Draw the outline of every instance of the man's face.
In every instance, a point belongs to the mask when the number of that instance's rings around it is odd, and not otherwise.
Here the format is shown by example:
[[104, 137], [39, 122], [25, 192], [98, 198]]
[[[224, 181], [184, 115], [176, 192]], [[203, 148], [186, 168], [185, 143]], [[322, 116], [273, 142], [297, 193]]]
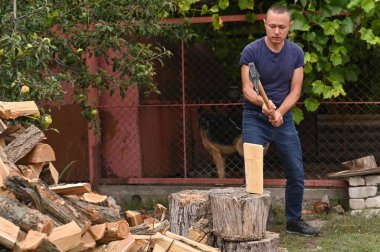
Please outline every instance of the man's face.
[[264, 20], [265, 27], [267, 36], [271, 43], [276, 44], [282, 44], [283, 42], [286, 38], [291, 27], [291, 22], [288, 13], [284, 13], [280, 14], [270, 11], [267, 16]]

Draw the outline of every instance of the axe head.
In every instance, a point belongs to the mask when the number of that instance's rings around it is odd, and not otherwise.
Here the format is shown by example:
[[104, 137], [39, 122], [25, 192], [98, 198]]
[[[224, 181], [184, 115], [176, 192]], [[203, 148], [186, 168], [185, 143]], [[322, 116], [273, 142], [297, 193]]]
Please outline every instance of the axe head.
[[258, 82], [260, 77], [258, 72], [255, 66], [254, 62], [250, 62], [248, 66], [249, 66], [249, 79], [250, 79], [254, 86], [255, 91], [259, 94]]

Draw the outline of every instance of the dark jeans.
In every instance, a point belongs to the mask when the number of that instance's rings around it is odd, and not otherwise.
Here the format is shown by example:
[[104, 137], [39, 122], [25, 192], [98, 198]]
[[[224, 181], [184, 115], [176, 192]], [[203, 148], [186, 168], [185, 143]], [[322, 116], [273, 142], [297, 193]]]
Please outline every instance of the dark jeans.
[[274, 145], [281, 159], [285, 169], [287, 182], [286, 181], [285, 200], [285, 213], [287, 221], [292, 221], [302, 216], [301, 215], [304, 187], [304, 175], [301, 146], [298, 134], [292, 117], [292, 113], [288, 112], [283, 118], [284, 122], [281, 126], [277, 128], [272, 126], [267, 116], [259, 112], [245, 109], [243, 112], [243, 142], [265, 145], [266, 143], [271, 142], [271, 146]]

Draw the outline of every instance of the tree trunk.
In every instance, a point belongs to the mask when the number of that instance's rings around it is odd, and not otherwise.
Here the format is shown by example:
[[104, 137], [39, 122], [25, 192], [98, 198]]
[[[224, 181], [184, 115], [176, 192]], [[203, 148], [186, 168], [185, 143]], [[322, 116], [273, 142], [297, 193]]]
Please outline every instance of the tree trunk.
[[228, 241], [239, 241], [258, 240], [263, 238], [265, 234], [268, 214], [271, 203], [271, 198], [268, 191], [263, 194], [251, 194], [246, 192], [244, 188], [224, 188], [222, 189], [213, 189], [209, 191], [214, 233], [217, 236]]
[[33, 230], [48, 234], [53, 230], [54, 225], [54, 221], [49, 217], [36, 210], [28, 208], [27, 206], [21, 204], [18, 200], [2, 196], [0, 196], [0, 216], [12, 222], [21, 228], [22, 231], [28, 232], [29, 230]]
[[169, 213], [170, 231], [176, 234], [187, 237], [188, 233], [188, 229], [202, 218], [205, 218], [211, 220], [210, 204], [209, 197], [209, 191], [203, 190], [187, 190], [174, 193], [169, 196]]
[[219, 249], [223, 252], [277, 252], [280, 239], [279, 234], [274, 233], [270, 232], [265, 232], [265, 238], [255, 241], [246, 241], [240, 242], [226, 241], [220, 238], [217, 239], [217, 245]]

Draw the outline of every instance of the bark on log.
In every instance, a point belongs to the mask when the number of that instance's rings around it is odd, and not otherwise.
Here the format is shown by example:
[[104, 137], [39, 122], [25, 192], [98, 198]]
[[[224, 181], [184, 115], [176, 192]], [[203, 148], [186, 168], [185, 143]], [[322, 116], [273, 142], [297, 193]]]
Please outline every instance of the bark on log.
[[222, 239], [230, 241], [239, 241], [258, 240], [263, 238], [265, 234], [268, 214], [271, 203], [271, 198], [268, 191], [263, 194], [251, 194], [246, 192], [244, 188], [224, 188], [222, 189], [213, 189], [209, 191], [214, 233], [214, 234]]
[[12, 142], [8, 144], [4, 150], [7, 156], [9, 161], [14, 163], [29, 153], [36, 145], [38, 143], [44, 139], [45, 139], [45, 137], [44, 133], [35, 126], [31, 125], [30, 127], [17, 138], [12, 141]]
[[119, 221], [121, 218], [120, 213], [116, 209], [112, 208], [105, 207], [89, 203], [86, 202], [81, 200], [77, 200], [70, 198], [64, 197], [66, 201], [70, 202], [77, 209], [82, 212], [82, 214], [94, 224], [99, 224], [107, 222], [112, 222]]
[[[68, 202], [63, 199], [62, 197], [50, 190], [46, 184], [39, 180], [33, 181], [32, 184], [20, 177], [8, 177], [7, 183], [8, 189], [14, 193], [19, 200], [26, 196], [31, 196], [35, 205], [37, 209], [46, 213], [63, 224], [67, 224], [74, 220], [82, 229], [90, 225], [89, 219], [85, 216], [77, 209]], [[37, 191], [37, 196], [34, 195]]]
[[174, 193], [169, 196], [169, 213], [170, 231], [176, 234], [187, 237], [188, 233], [188, 229], [202, 218], [205, 218], [211, 220], [211, 216], [209, 196], [209, 190], [185, 190], [177, 193]]
[[0, 216], [11, 221], [21, 228], [22, 231], [28, 232], [29, 230], [33, 230], [48, 234], [50, 234], [53, 229], [54, 225], [54, 221], [49, 217], [36, 210], [28, 208], [28, 207], [20, 203], [18, 200], [1, 196], [0, 197]]
[[223, 252], [264, 252], [262, 251], [269, 252], [278, 252], [278, 247], [280, 239], [279, 234], [271, 232], [266, 232], [265, 234], [265, 238], [255, 241], [246, 241], [240, 242], [226, 241], [220, 238], [217, 239], [217, 245], [219, 249]]

